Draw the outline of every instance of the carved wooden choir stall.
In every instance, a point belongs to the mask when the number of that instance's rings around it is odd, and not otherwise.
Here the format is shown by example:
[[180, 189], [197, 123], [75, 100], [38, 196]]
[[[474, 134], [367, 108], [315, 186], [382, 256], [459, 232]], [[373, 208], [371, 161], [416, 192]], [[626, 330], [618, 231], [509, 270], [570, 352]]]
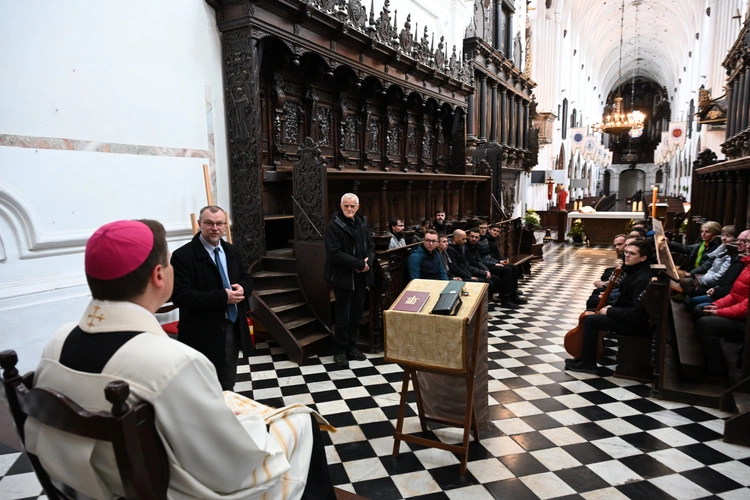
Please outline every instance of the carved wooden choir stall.
[[[387, 0], [380, 12], [367, 11], [361, 0], [206, 0], [216, 11], [225, 62], [225, 90], [234, 240], [252, 270], [256, 288], [251, 300], [254, 315], [296, 363], [328, 348], [332, 316], [330, 288], [322, 277], [325, 258], [323, 239], [326, 224], [346, 191], [359, 195], [361, 215], [366, 216], [378, 249], [375, 286], [370, 290], [369, 307], [361, 327], [367, 350], [378, 351], [382, 345], [382, 312], [404, 287], [404, 266], [410, 248], [387, 251], [389, 237], [387, 221], [394, 216], [405, 220], [409, 243], [414, 233], [408, 229], [443, 208], [455, 227], [463, 227], [479, 216], [499, 220], [502, 215], [491, 211], [491, 197], [501, 198], [493, 167], [476, 168], [466, 152], [466, 113], [474, 88], [474, 70], [463, 59], [460, 48], [446, 46], [444, 39], [412, 25], [410, 16], [393, 13]], [[524, 101], [513, 96], [527, 96], [531, 84], [501, 56], [495, 56], [493, 69], [514, 89], [508, 101], [513, 107], [514, 157], [527, 160], [527, 151], [520, 146], [527, 138]]]

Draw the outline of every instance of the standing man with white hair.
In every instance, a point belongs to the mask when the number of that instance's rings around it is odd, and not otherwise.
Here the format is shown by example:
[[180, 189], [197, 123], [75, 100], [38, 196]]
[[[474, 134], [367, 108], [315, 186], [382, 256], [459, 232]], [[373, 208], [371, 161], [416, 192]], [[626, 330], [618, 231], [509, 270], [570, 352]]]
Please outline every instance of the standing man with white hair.
[[348, 193], [342, 196], [339, 210], [334, 213], [327, 226], [325, 236], [326, 259], [324, 278], [333, 285], [335, 298], [334, 315], [334, 362], [340, 367], [349, 367], [349, 360], [366, 360], [365, 356], [356, 346], [367, 288], [371, 286], [374, 280], [374, 274], [371, 268], [375, 258], [375, 246], [365, 218], [357, 212], [359, 208], [359, 200], [356, 194]]

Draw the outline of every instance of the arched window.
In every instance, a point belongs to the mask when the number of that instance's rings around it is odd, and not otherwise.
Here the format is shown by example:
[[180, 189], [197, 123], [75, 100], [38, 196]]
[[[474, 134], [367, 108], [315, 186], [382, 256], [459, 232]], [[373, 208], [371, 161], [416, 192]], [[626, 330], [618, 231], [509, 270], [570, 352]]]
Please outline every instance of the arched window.
[[661, 169], [656, 172], [655, 181], [655, 183], [659, 184], [663, 183], [663, 172]]
[[562, 110], [562, 138], [564, 141], [567, 137], [568, 119], [568, 101], [566, 97], [563, 101]]

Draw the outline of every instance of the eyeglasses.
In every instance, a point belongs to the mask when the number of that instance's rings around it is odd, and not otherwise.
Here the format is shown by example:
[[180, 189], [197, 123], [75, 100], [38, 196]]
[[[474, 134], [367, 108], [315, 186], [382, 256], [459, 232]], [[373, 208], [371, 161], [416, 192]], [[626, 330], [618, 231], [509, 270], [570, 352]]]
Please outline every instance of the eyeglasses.
[[436, 239], [424, 239], [423, 241], [426, 243], [434, 244], [438, 243], [438, 240]]
[[207, 227], [211, 227], [216, 226], [217, 228], [221, 228], [225, 226], [227, 222], [219, 222], [205, 221], [201, 221], [203, 225]]

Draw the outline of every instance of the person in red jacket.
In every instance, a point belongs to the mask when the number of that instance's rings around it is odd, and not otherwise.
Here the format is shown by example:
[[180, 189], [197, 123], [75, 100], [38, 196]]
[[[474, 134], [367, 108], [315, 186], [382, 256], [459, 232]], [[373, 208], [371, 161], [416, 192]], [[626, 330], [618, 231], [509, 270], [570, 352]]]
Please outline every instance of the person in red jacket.
[[745, 336], [746, 321], [748, 310], [748, 294], [750, 290], [750, 255], [741, 259], [745, 266], [737, 279], [728, 295], [703, 308], [704, 316], [695, 323], [702, 346], [706, 363], [706, 375], [711, 376], [726, 377], [726, 366], [720, 341], [720, 337], [728, 340], [742, 342]]

